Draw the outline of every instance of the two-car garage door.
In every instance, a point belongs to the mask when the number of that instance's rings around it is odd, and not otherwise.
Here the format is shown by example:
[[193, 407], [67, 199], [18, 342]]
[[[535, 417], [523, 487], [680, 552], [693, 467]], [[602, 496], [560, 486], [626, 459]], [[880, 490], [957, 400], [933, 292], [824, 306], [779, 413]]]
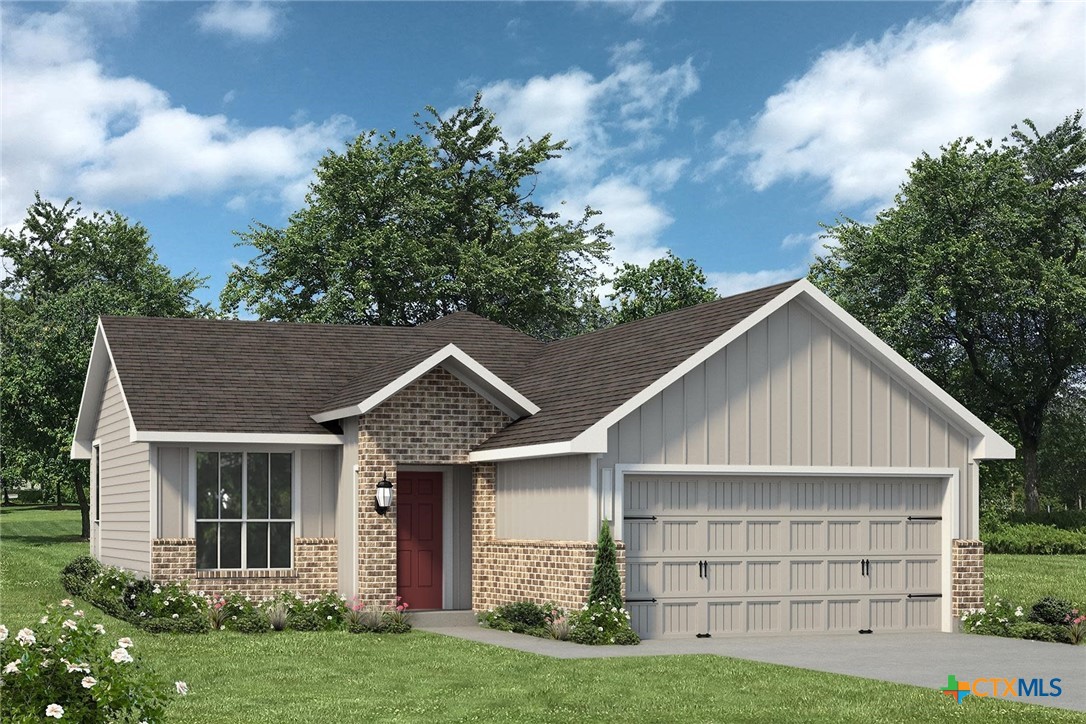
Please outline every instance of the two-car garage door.
[[628, 608], [634, 627], [643, 638], [686, 637], [708, 634], [909, 630], [939, 630], [941, 621], [943, 534], [941, 517], [946, 481], [939, 479], [625, 475], [623, 483]]

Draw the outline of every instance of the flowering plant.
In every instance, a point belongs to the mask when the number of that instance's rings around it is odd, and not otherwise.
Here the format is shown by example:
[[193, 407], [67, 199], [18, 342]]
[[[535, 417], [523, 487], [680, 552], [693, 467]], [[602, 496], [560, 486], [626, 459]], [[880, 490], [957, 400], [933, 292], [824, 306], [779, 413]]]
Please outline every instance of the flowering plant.
[[607, 644], [632, 645], [640, 643], [640, 639], [630, 624], [630, 615], [624, 608], [616, 606], [603, 598], [586, 604], [581, 611], [571, 614], [569, 626], [569, 639], [577, 643], [595, 645]]
[[59, 608], [49, 607], [35, 628], [23, 628], [12, 636], [6, 626], [0, 625], [0, 697], [3, 701], [5, 720], [39, 720], [43, 717], [77, 721], [154, 721], [161, 720], [172, 691], [187, 693], [189, 687], [182, 681], [170, 686], [141, 664], [134, 653], [135, 645], [129, 638], [112, 639], [101, 624], [90, 624], [67, 598]]
[[961, 627], [964, 632], [1000, 636], [1011, 636], [1011, 627], [1025, 616], [1022, 606], [1014, 606], [1010, 603], [1003, 600], [997, 596], [989, 606], [964, 612], [960, 617]]
[[1077, 645], [1086, 640], [1086, 615], [1081, 614], [1077, 608], [1065, 616], [1065, 623], [1068, 627], [1068, 636], [1071, 644]]
[[367, 603], [355, 598], [347, 608], [345, 615], [348, 630], [352, 633], [405, 633], [411, 630], [408, 611], [409, 605], [399, 596], [393, 601], [385, 605], [375, 601]]

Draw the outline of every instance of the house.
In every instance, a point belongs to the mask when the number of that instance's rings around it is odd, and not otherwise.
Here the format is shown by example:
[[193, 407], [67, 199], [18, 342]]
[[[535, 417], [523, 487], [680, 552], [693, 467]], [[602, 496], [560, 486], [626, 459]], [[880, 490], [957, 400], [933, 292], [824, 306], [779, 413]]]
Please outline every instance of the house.
[[578, 608], [586, 599], [600, 520], [613, 520], [632, 622], [643, 637], [754, 632], [952, 629], [958, 612], [982, 605], [983, 564], [978, 532], [979, 461], [1014, 456], [1007, 442], [804, 279], [758, 290], [577, 337], [546, 343], [461, 311], [416, 328], [109, 317], [100, 320], [87, 373], [71, 456], [92, 461], [92, 554], [160, 581], [187, 581], [195, 589], [266, 594], [288, 588], [310, 597], [330, 590], [381, 602], [400, 594], [415, 609], [482, 609], [525, 598]]

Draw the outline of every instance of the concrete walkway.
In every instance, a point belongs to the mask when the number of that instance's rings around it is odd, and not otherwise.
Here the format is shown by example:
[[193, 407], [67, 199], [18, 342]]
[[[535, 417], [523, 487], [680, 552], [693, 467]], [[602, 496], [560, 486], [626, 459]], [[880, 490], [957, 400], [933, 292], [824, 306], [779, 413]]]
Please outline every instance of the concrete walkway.
[[[436, 622], [416, 625], [421, 630], [561, 659], [698, 654], [718, 655], [912, 685], [933, 689], [945, 687], [948, 675], [955, 675], [958, 681], [972, 681], [979, 678], [1044, 679], [1045, 691], [1051, 692], [1049, 679], [1060, 678], [1061, 696], [1008, 697], [1008, 700], [1058, 707], [1086, 712], [1086, 647], [962, 634], [925, 633], [721, 637], [710, 639], [650, 640], [636, 646], [585, 646], [481, 628], [476, 625], [450, 625]], [[985, 692], [991, 685], [985, 684], [979, 688]]]

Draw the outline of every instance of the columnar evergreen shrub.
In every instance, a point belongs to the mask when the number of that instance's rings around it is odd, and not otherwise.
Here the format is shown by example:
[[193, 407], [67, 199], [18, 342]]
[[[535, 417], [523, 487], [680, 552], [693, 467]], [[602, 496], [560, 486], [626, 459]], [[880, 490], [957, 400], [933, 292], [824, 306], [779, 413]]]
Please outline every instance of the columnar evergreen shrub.
[[617, 564], [617, 552], [614, 540], [612, 536], [609, 521], [604, 520], [600, 529], [593, 573], [589, 594], [589, 602], [605, 601], [610, 607], [622, 608], [624, 602], [620, 575]]

